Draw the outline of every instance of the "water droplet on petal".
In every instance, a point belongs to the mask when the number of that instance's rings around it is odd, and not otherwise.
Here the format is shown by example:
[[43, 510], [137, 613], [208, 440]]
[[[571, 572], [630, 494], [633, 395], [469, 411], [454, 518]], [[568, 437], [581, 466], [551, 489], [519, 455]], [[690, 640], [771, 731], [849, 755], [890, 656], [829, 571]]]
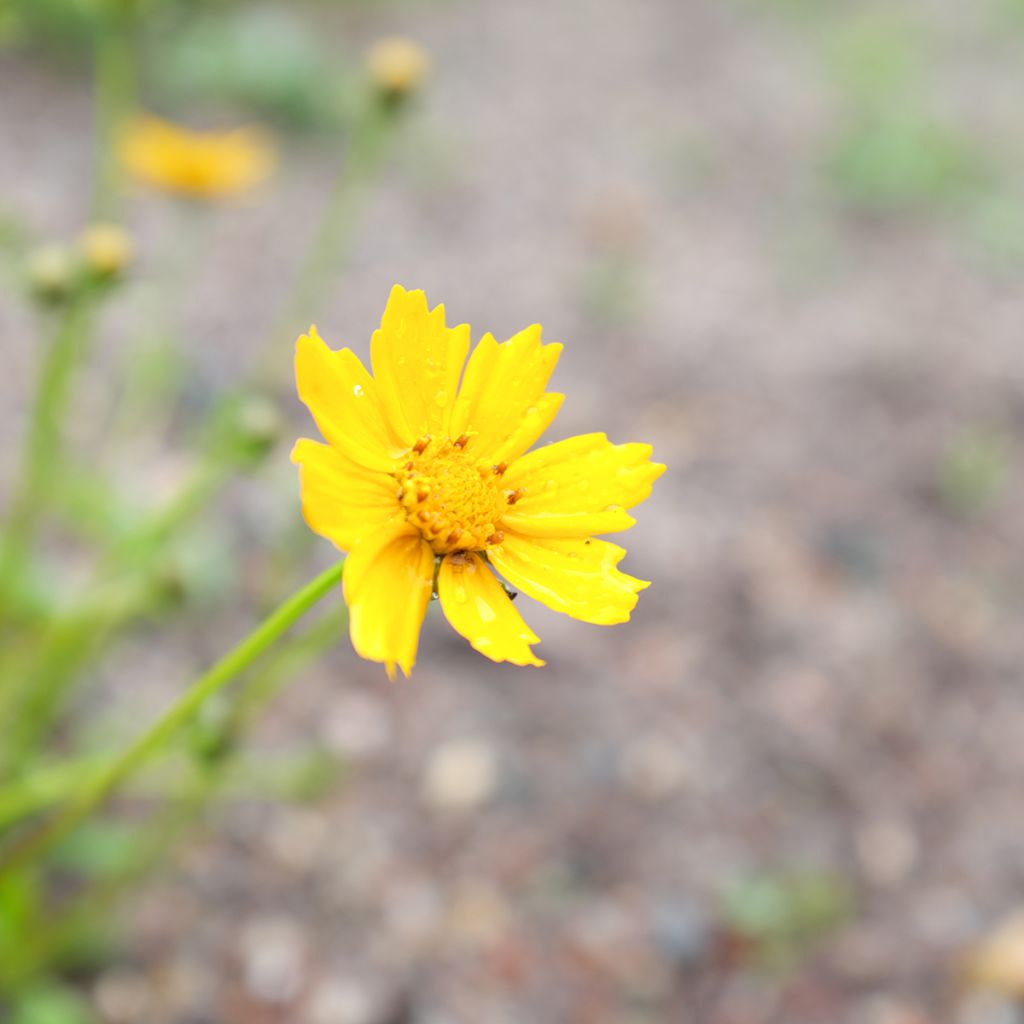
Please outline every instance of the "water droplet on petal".
[[353, 388], [353, 396], [360, 397], [364, 395], [364, 389], [360, 384], [356, 384]]
[[476, 601], [476, 610], [482, 622], [487, 623], [492, 621], [496, 618], [496, 614], [489, 604], [485, 600], [483, 597], [477, 596]]

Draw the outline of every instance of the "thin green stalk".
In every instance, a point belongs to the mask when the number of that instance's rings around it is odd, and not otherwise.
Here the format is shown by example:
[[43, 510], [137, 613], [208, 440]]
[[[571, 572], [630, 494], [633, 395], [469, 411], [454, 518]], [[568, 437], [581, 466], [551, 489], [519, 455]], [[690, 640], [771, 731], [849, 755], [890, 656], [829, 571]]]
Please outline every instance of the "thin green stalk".
[[[334, 610], [321, 618], [300, 635], [280, 645], [242, 687], [225, 714], [223, 723], [218, 726], [229, 752], [237, 748], [237, 741], [286, 682], [333, 644], [341, 633], [346, 611], [342, 604], [339, 611]], [[106, 755], [90, 755], [70, 760], [33, 767], [28, 773], [18, 776], [0, 789], [0, 830], [15, 821], [66, 800], [80, 788], [84, 774], [99, 772], [111, 759]]]
[[[8, 737], [0, 752], [0, 778], [20, 763], [51, 727], [71, 681], [105, 649], [120, 628], [152, 607], [157, 585], [153, 582], [154, 563], [175, 531], [198, 511], [219, 486], [228, 470], [222, 464], [201, 464], [176, 495], [137, 531], [110, 547], [96, 574], [99, 591], [94, 590], [87, 606], [47, 624], [30, 663], [10, 669], [6, 658], [0, 665], [0, 720]], [[111, 584], [104, 581], [116, 580], [124, 568], [131, 568], [129, 579]]]
[[197, 817], [208, 799], [212, 787], [208, 777], [197, 775], [182, 799], [167, 805], [167, 810], [143, 833], [131, 863], [115, 877], [103, 880], [89, 887], [56, 913], [50, 912], [39, 916], [32, 928], [26, 929], [25, 940], [15, 951], [9, 962], [0, 963], [0, 989], [15, 989], [41, 969], [72, 940], [77, 929], [103, 918], [113, 910], [118, 898], [125, 889], [151, 872], [155, 866], [164, 860], [168, 851]]
[[88, 289], [72, 299], [60, 314], [55, 331], [45, 353], [30, 414], [30, 420], [23, 444], [20, 470], [14, 488], [0, 545], [0, 622], [2, 622], [19, 573], [34, 539], [40, 508], [60, 457], [61, 423], [69, 398], [73, 376], [87, 342], [92, 320], [94, 295]]
[[0, 881], [42, 854], [103, 805], [115, 789], [171, 739], [176, 732], [195, 715], [205, 702], [243, 672], [340, 581], [344, 563], [339, 563], [321, 574], [278, 607], [261, 625], [190, 686], [152, 726], [132, 743], [99, 774], [86, 780], [81, 790], [52, 821], [30, 834], [0, 857]]
[[[0, 966], [0, 987], [23, 981], [67, 942], [77, 927], [113, 907], [122, 892], [164, 859], [166, 853], [209, 801], [224, 792], [223, 773], [205, 769], [189, 773], [184, 791], [175, 798], [160, 790], [151, 795], [164, 799], [164, 808], [145, 824], [143, 843], [132, 866], [117, 877], [86, 888], [78, 899], [41, 917], [11, 964]], [[329, 613], [292, 641], [281, 644], [243, 687], [238, 700], [233, 703], [225, 727], [229, 739], [239, 735], [285, 682], [335, 640], [345, 611], [341, 614]], [[65, 799], [81, 784], [82, 772], [101, 772], [105, 761], [94, 757], [51, 767], [0, 792], [0, 825]], [[226, 764], [236, 760], [229, 745]], [[257, 791], [265, 795], [268, 789], [265, 779]], [[223, 796], [234, 799], [231, 789]], [[178, 769], [172, 777], [180, 783]]]
[[120, 136], [134, 106], [135, 76], [131, 16], [125, 11], [111, 11], [104, 16], [98, 29], [94, 69], [95, 166], [91, 214], [93, 220], [112, 220], [118, 217], [122, 190], [122, 172], [117, 151]]
[[31, 774], [15, 780], [0, 790], [0, 830], [42, 809], [61, 802], [78, 789], [84, 776], [97, 771], [108, 759], [97, 754], [36, 768]]
[[396, 111], [372, 100], [354, 126], [347, 153], [338, 173], [318, 230], [283, 305], [282, 312], [269, 337], [256, 369], [258, 376], [265, 379], [271, 374], [279, 346], [292, 342], [298, 332], [307, 328], [337, 273], [346, 247], [352, 240], [359, 210], [369, 189], [375, 184], [389, 151], [389, 145], [401, 121]]

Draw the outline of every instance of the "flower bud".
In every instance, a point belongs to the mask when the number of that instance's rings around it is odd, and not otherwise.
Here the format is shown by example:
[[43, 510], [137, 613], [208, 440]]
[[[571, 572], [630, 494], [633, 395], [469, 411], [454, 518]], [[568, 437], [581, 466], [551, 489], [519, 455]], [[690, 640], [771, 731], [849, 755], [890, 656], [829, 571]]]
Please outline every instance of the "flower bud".
[[78, 247], [88, 271], [97, 279], [108, 281], [120, 277], [132, 261], [134, 254], [134, 244], [128, 233], [116, 225], [104, 223], [97, 223], [89, 226], [83, 231], [78, 240]]
[[72, 252], [67, 246], [57, 243], [42, 245], [29, 254], [26, 267], [28, 285], [31, 293], [37, 301], [50, 305], [58, 304], [68, 299], [77, 286], [78, 268]]
[[366, 55], [366, 68], [370, 81], [383, 100], [390, 103], [400, 102], [420, 89], [430, 69], [430, 58], [424, 48], [409, 38], [396, 36], [383, 38], [370, 47]]
[[280, 413], [275, 404], [262, 396], [241, 396], [226, 403], [216, 416], [213, 439], [214, 447], [221, 457], [247, 468], [252, 468], [261, 463], [281, 436], [283, 425]]

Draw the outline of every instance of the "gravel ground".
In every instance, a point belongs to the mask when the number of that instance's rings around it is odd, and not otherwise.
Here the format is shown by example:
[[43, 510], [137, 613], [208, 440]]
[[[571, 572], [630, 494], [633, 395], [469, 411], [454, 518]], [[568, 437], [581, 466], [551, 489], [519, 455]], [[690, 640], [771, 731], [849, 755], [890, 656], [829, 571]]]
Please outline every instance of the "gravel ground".
[[[311, 805], [233, 804], [210, 818], [210, 828], [130, 908], [131, 952], [92, 989], [106, 1021], [163, 1024], [537, 1024], [823, 1024], [1011, 1024], [1012, 1004], [959, 986], [960, 958], [1021, 902], [1024, 883], [1024, 770], [1022, 444], [1024, 421], [1021, 267], [978, 241], [971, 217], [946, 203], [867, 211], [836, 190], [824, 164], [844, 112], [818, 22], [802, 23], [777, 4], [699, 4], [670, 0], [456, 1], [328, 17], [350, 47], [397, 28], [420, 38], [436, 55], [434, 83], [396, 164], [373, 196], [347, 269], [326, 309], [310, 311], [326, 336], [362, 352], [392, 282], [423, 288], [456, 319], [505, 335], [534, 320], [567, 346], [554, 381], [569, 397], [552, 437], [601, 428], [616, 440], [649, 440], [669, 468], [628, 536], [627, 571], [654, 581], [629, 625], [607, 630], [568, 621], [520, 598], [550, 665], [541, 672], [495, 667], [470, 651], [432, 609], [413, 681], [392, 685], [342, 643], [278, 699], [257, 740], [263, 750], [287, 750], [315, 736], [352, 765], [345, 782]], [[286, 275], [316, 223], [333, 164], [318, 148], [294, 148], [279, 183], [256, 201], [217, 211], [189, 280], [184, 336], [204, 381], [226, 384], [273, 316]], [[69, 233], [81, 222], [88, 165], [88, 103], [77, 81], [12, 61], [0, 67], [0, 180], [4, 196], [43, 232]], [[928, 94], [939, 112], [964, 119], [996, 162], [1010, 169], [1020, 128], [1020, 39], [1002, 35], [995, 6], [932, 2], [907, 5], [938, 56]], [[245, 608], [181, 630], [168, 650], [140, 637], [119, 652], [117, 671], [154, 682], [128, 699], [150, 707], [249, 621]], [[819, 938], [766, 938], [742, 921], [758, 898], [749, 880], [817, 890], [835, 919]], [[19, 310], [2, 309], [4, 435], [15, 429], [33, 359]], [[177, 216], [156, 198], [133, 205], [145, 260]], [[999, 482], [978, 499], [970, 472], [994, 449]], [[237, 496], [252, 533], [269, 502], [250, 484]], [[294, 486], [284, 444], [267, 479], [291, 498]], [[296, 401], [288, 403], [297, 432], [312, 431]]]

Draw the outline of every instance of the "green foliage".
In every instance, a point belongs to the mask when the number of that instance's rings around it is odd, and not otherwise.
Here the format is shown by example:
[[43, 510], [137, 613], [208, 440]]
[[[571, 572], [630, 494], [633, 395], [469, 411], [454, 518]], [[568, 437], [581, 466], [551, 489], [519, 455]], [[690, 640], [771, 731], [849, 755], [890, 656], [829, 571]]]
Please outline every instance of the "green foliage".
[[54, 849], [52, 857], [53, 866], [59, 870], [93, 879], [116, 876], [129, 870], [135, 863], [140, 842], [140, 827], [129, 822], [108, 819], [84, 824], [75, 834], [73, 841], [62, 843]]
[[884, 106], [918, 88], [928, 66], [925, 40], [921, 27], [908, 20], [906, 14], [892, 8], [870, 8], [850, 19], [839, 22], [826, 47], [826, 59], [830, 74], [841, 95], [865, 105]]
[[966, 212], [970, 232], [989, 256], [999, 263], [1015, 266], [1024, 262], [1024, 199], [1008, 187], [995, 187], [983, 191], [973, 198]]
[[937, 470], [937, 485], [940, 498], [949, 509], [958, 514], [971, 515], [981, 513], [995, 502], [1003, 491], [1009, 476], [1011, 463], [1008, 442], [1000, 433], [985, 429], [974, 428], [965, 432], [951, 442], [941, 457]]
[[154, 82], [168, 98], [177, 103], [200, 100], [237, 105], [290, 126], [307, 127], [337, 124], [344, 109], [344, 91], [337, 60], [329, 61], [311, 31], [285, 8], [257, 7], [253, 10], [244, 6], [221, 14], [206, 14], [190, 19], [178, 34], [152, 44]]
[[643, 305], [643, 281], [636, 260], [626, 252], [605, 252], [594, 257], [585, 269], [580, 290], [580, 303], [587, 316], [596, 324], [608, 327], [623, 327], [637, 320]]
[[84, 999], [68, 987], [50, 981], [25, 989], [19, 993], [12, 1006], [10, 1016], [10, 1024], [95, 1024], [96, 1020]]
[[978, 145], [963, 129], [938, 116], [932, 97], [932, 74], [928, 37], [923, 27], [888, 9], [871, 10], [837, 27], [827, 51], [829, 71], [836, 88], [842, 128], [825, 163], [832, 181], [846, 200], [866, 207], [886, 210], [918, 206], [948, 205], [979, 193], [989, 180], [990, 168]]
[[894, 107], [881, 112], [866, 114], [856, 119], [841, 137], [828, 163], [833, 181], [848, 200], [871, 207], [896, 208], [928, 203], [949, 203], [979, 191], [986, 181], [986, 169], [976, 147], [957, 131], [933, 121], [923, 111]]
[[722, 904], [723, 916], [733, 931], [753, 945], [757, 957], [767, 968], [782, 969], [792, 967], [823, 937], [849, 919], [853, 910], [853, 897], [845, 878], [831, 873], [812, 871], [755, 874], [738, 880], [724, 893]]
[[4, 0], [0, 10], [4, 15], [4, 39], [8, 44], [21, 45], [42, 44], [63, 53], [81, 56], [93, 40], [100, 8], [94, 0]]

